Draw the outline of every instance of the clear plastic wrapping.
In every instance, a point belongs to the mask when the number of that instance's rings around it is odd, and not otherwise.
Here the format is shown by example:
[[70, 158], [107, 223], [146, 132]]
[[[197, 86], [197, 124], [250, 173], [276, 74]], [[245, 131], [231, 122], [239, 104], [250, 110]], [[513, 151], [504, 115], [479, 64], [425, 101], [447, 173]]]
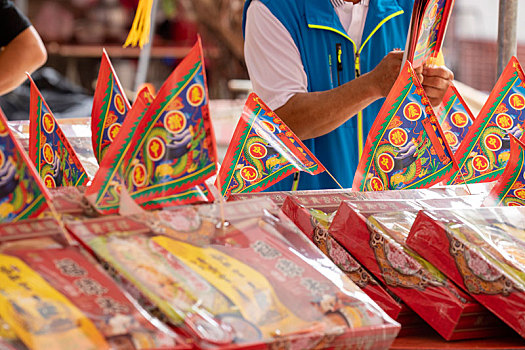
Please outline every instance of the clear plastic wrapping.
[[[226, 348], [246, 347], [263, 348], [279, 345], [297, 349], [343, 347], [387, 348], [399, 331], [399, 326], [307, 240], [283, 214], [271, 215], [278, 208], [269, 201], [254, 200], [228, 203], [222, 208], [216, 205], [207, 205], [144, 215], [133, 218], [121, 218], [120, 223], [127, 222], [129, 229], [114, 227], [110, 230], [100, 228], [104, 223], [98, 218], [96, 233], [91, 221], [77, 222], [69, 226], [70, 230], [121, 278], [129, 283], [171, 323], [191, 335], [199, 348], [219, 347]], [[221, 210], [226, 220], [221, 223]]]
[[427, 210], [420, 212], [408, 238], [408, 245], [437, 266], [452, 280], [467, 291], [479, 302], [499, 317], [523, 337], [525, 336], [525, 209], [513, 207], [467, 209], [459, 210]]
[[[501, 333], [501, 324], [499, 320], [450, 281], [435, 267], [407, 246], [406, 239], [416, 216], [418, 206], [408, 201], [397, 201], [391, 202], [354, 201], [342, 203], [329, 232], [369, 271], [383, 283], [441, 335], [448, 340], [463, 339], [489, 336]], [[397, 206], [402, 210], [396, 212], [391, 209]]]

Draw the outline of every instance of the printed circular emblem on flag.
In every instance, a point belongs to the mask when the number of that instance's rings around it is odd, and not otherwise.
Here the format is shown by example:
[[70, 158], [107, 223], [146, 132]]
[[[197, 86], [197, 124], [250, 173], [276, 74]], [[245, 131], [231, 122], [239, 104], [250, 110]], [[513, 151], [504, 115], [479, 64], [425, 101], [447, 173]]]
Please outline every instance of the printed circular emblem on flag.
[[146, 169], [144, 165], [139, 163], [134, 166], [132, 172], [132, 180], [133, 184], [137, 187], [141, 187], [145, 185], [147, 177], [147, 173]]
[[494, 134], [490, 134], [485, 137], [484, 142], [485, 145], [489, 150], [494, 151], [498, 151], [502, 146], [502, 142], [501, 138], [497, 135]]
[[50, 113], [45, 113], [42, 118], [42, 122], [44, 131], [49, 134], [53, 132], [55, 128], [55, 123], [54, 119], [51, 115]]
[[478, 155], [474, 157], [472, 163], [473, 168], [477, 171], [480, 172], [487, 170], [489, 166], [489, 164], [488, 160], [485, 156], [481, 155]]
[[514, 195], [518, 198], [525, 200], [525, 188], [518, 188], [520, 189], [515, 189], [514, 191]]
[[502, 129], [507, 130], [512, 128], [514, 123], [513, 119], [507, 114], [503, 113], [500, 113], [496, 118], [496, 125]]
[[182, 131], [186, 128], [187, 122], [186, 117], [183, 112], [179, 111], [172, 111], [167, 114], [164, 119], [164, 125], [167, 130], [173, 134], [176, 134]]
[[382, 191], [383, 189], [383, 183], [380, 178], [376, 177], [372, 177], [372, 178], [370, 181], [370, 185], [373, 191]]
[[522, 206], [524, 205], [516, 201], [509, 201], [508, 203], [507, 201], [507, 206]]
[[276, 128], [272, 123], [263, 120], [260, 124], [254, 126], [255, 133], [261, 137], [263, 138], [267, 137], [266, 132], [272, 133], [273, 134], [275, 132]]
[[0, 121], [0, 136], [4, 136], [8, 135], [8, 130], [7, 125]]
[[191, 106], [195, 107], [201, 105], [205, 97], [204, 89], [202, 85], [196, 83], [190, 86], [187, 91], [187, 97], [186, 95], [187, 100]]
[[456, 146], [459, 142], [457, 137], [454, 133], [450, 131], [447, 131], [443, 134], [445, 134], [445, 138], [448, 144], [452, 147]]
[[47, 188], [56, 188], [56, 184], [55, 180], [51, 174], [48, 174], [44, 176], [44, 183]]
[[416, 103], [412, 102], [407, 104], [404, 108], [403, 113], [406, 119], [410, 120], [411, 121], [416, 121], [420, 118], [422, 114], [422, 110], [420, 106]]
[[378, 156], [378, 163], [380, 168], [384, 173], [388, 173], [392, 171], [394, 167], [394, 159], [391, 154], [387, 153], [383, 153]]
[[459, 128], [464, 128], [468, 123], [468, 117], [465, 113], [461, 112], [456, 112], [452, 114], [450, 118], [453, 125]]
[[267, 130], [268, 131], [272, 133], [276, 132], [275, 131], [275, 125], [270, 122], [266, 121], [262, 121], [262, 124]]
[[119, 123], [113, 123], [108, 129], [108, 138], [112, 141], [115, 139], [119, 132], [121, 127], [121, 124]]
[[54, 153], [51, 146], [50, 145], [46, 143], [46, 145], [45, 143], [42, 149], [44, 159], [47, 163], [52, 164], [54, 160]]
[[388, 138], [390, 143], [395, 146], [397, 147], [401, 147], [405, 145], [407, 143], [408, 139], [408, 135], [406, 131], [404, 129], [400, 128], [395, 128], [390, 131]]
[[163, 141], [163, 140], [158, 137], [155, 136], [150, 139], [147, 144], [148, 155], [151, 160], [156, 161], [160, 160], [165, 155], [166, 147]]
[[242, 178], [247, 181], [251, 182], [257, 179], [258, 175], [258, 173], [256, 169], [254, 167], [250, 166], [245, 166], [241, 169], [240, 173]]
[[265, 146], [263, 144], [259, 143], [255, 143], [249, 146], [249, 152], [251, 156], [257, 159], [259, 159], [264, 158], [267, 154], [267, 150]]
[[114, 104], [117, 110], [121, 115], [125, 113], [125, 105], [123, 97], [119, 94], [117, 93], [114, 98]]
[[509, 99], [509, 102], [512, 107], [517, 110], [521, 110], [525, 108], [525, 99], [522, 95], [518, 93], [515, 93], [511, 95]]

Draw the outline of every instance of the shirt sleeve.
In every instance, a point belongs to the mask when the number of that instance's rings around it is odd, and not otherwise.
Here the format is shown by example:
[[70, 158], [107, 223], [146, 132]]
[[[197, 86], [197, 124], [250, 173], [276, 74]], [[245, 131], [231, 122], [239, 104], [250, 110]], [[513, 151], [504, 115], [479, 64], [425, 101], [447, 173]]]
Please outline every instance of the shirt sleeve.
[[307, 92], [307, 78], [298, 49], [290, 34], [284, 26], [270, 11], [266, 6], [259, 1], [253, 1], [248, 8], [245, 32], [245, 41], [244, 48], [246, 64], [254, 90], [271, 109], [276, 109], [284, 105], [291, 97], [297, 93]]
[[23, 31], [32, 25], [30, 22], [14, 5], [10, 0], [0, 0], [0, 47], [4, 47]]

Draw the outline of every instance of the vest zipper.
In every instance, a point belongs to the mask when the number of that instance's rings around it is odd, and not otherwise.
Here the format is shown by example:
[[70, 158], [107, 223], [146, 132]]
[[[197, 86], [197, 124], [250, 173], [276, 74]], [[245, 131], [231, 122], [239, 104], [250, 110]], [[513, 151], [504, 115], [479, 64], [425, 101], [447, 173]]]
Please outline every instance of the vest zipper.
[[342, 71], [343, 71], [342, 57], [342, 47], [341, 43], [337, 43], [336, 45], [337, 65], [337, 83], [339, 87], [341, 84], [341, 80], [340, 76]]
[[[360, 159], [363, 153], [364, 146], [363, 123], [363, 113], [361, 109], [358, 113], [357, 118], [358, 140], [358, 155], [359, 159]], [[361, 52], [356, 49], [355, 54], [355, 77], [356, 79], [361, 76], [360, 61], [360, 53]]]

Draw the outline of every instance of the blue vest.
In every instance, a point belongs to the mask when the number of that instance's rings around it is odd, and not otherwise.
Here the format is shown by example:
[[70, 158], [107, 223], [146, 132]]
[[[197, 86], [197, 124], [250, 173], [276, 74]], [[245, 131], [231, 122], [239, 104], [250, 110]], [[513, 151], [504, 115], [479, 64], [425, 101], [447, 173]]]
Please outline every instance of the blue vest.
[[[290, 33], [301, 55], [302, 61], [307, 77], [309, 92], [330, 90], [355, 78], [357, 72], [363, 74], [372, 70], [388, 53], [396, 48], [404, 50], [414, 0], [370, 0], [363, 34], [361, 48], [356, 48], [341, 24], [330, 0], [261, 0]], [[356, 115], [330, 133], [313, 139], [305, 140], [304, 144], [308, 147], [344, 188], [351, 188], [355, 171], [359, 162], [358, 151], [358, 124]], [[337, 188], [336, 183], [325, 173], [314, 176], [301, 172], [298, 190]], [[384, 101], [380, 99], [363, 110], [362, 126], [364, 141]], [[292, 175], [268, 189], [270, 191], [288, 191], [292, 188]], [[247, 0], [244, 7], [243, 30], [245, 26], [246, 12], [252, 0]], [[338, 65], [338, 52], [341, 58]]]

